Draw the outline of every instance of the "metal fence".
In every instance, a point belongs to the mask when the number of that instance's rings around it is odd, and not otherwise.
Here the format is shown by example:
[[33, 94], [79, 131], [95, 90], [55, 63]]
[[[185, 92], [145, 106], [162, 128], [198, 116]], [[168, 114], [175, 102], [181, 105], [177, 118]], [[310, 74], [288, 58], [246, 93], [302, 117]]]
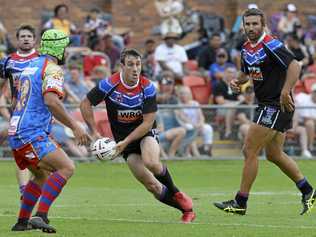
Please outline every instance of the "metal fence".
[[[193, 106], [189, 106], [181, 104], [176, 105], [158, 105], [158, 115], [163, 113], [167, 111], [174, 111], [186, 108], [198, 109], [202, 109], [206, 122], [207, 123], [212, 125], [214, 132], [214, 138], [212, 147], [213, 153], [211, 157], [207, 155], [203, 154], [198, 157], [189, 157], [184, 154], [179, 153], [174, 157], [168, 157], [168, 159], [176, 160], [193, 159], [240, 159], [242, 156], [241, 149], [243, 142], [241, 138], [238, 134], [239, 123], [234, 122], [233, 127], [233, 136], [229, 139], [224, 139], [222, 134], [224, 129], [223, 118], [219, 118], [219, 117], [216, 111], [219, 109], [222, 110], [232, 110], [249, 109], [251, 112], [251, 121], [254, 114], [254, 110], [256, 107], [256, 105], [233, 105], [229, 106], [215, 105], [200, 105], [199, 107]], [[285, 147], [285, 151], [291, 155], [295, 155], [299, 158], [300, 150], [299, 143], [297, 138], [290, 137], [292, 138], [286, 142]], [[10, 150], [6, 143], [0, 146], [0, 154], [1, 160], [5, 160], [12, 159]], [[76, 157], [68, 153], [75, 160], [88, 161], [92, 161], [96, 159], [90, 156], [82, 158]], [[78, 109], [79, 105], [77, 104], [65, 104], [66, 107], [69, 111]], [[315, 115], [316, 113], [316, 106], [308, 106], [304, 107], [296, 107], [297, 110], [304, 109], [315, 109]], [[94, 109], [99, 110], [105, 109], [105, 106], [100, 105]], [[198, 145], [201, 144], [201, 137], [197, 136], [197, 141]], [[1, 105], [0, 107], [9, 107], [9, 105]], [[118, 161], [122, 161], [119, 158]]]

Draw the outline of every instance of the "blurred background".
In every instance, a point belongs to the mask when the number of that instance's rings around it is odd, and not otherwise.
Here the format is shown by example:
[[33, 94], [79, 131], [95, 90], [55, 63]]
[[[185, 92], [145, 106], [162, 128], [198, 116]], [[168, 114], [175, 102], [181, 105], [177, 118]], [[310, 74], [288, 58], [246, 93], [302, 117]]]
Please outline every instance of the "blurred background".
[[[242, 156], [240, 150], [252, 116], [255, 102], [252, 84], [245, 85], [240, 95], [233, 94], [227, 85], [231, 79], [235, 78], [240, 68], [240, 49], [246, 39], [243, 32], [241, 18], [242, 12], [248, 8], [259, 8], [266, 12], [267, 31], [282, 40], [302, 66], [301, 77], [294, 89], [297, 107], [293, 129], [287, 132], [286, 152], [300, 158], [311, 159], [316, 155], [314, 145], [316, 110], [316, 67], [314, 63], [315, 55], [316, 25], [316, 1], [311, 0], [291, 1], [280, 1], [204, 0], [89, 0], [46, 1], [42, 0], [18, 0], [12, 1], [0, 0], [0, 58], [5, 57], [16, 50], [15, 30], [22, 24], [32, 24], [37, 30], [38, 39], [45, 29], [58, 28], [67, 33], [71, 39], [71, 45], [67, 51], [65, 70], [65, 89], [66, 93], [65, 104], [76, 120], [83, 123], [78, 107], [80, 101], [90, 89], [100, 81], [120, 69], [119, 56], [122, 49], [126, 47], [134, 47], [143, 53], [143, 74], [155, 83], [158, 91], [159, 114], [157, 119], [160, 131], [161, 156], [166, 159], [189, 159], [238, 158]], [[89, 148], [75, 146], [72, 132], [57, 123], [53, 126], [53, 134], [59, 143], [75, 158], [90, 160]], [[0, 130], [5, 131], [9, 117], [8, 105], [10, 101], [9, 91], [7, 86], [0, 94]], [[96, 110], [95, 115], [100, 133], [104, 136], [112, 137], [104, 104]], [[3, 131], [0, 135], [1, 149], [1, 157], [11, 157]]]

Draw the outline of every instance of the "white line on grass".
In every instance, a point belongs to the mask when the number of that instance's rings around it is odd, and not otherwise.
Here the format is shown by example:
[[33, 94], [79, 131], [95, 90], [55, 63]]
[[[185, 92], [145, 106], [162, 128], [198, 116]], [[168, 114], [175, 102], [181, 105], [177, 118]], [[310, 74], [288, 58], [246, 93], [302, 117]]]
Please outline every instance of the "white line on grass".
[[[72, 220], [82, 220], [93, 221], [114, 222], [136, 223], [142, 224], [140, 223], [151, 224], [183, 224], [180, 222], [161, 221], [138, 219], [116, 218], [95, 218], [76, 216], [52, 216], [49, 218], [53, 219]], [[300, 225], [296, 226], [290, 225], [272, 225], [244, 223], [227, 223], [205, 222], [194, 222], [189, 225], [208, 225], [217, 226], [234, 227], [238, 226], [239, 227], [260, 228], [264, 228], [283, 229], [316, 229], [316, 226], [312, 226]], [[0, 214], [0, 217], [17, 217], [13, 215], [12, 215]]]

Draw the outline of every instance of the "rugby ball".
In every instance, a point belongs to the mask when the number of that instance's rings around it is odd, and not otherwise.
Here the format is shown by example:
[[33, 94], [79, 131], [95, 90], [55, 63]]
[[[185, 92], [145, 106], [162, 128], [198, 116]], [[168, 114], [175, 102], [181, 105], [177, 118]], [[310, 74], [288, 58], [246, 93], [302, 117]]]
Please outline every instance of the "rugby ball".
[[106, 137], [96, 140], [91, 146], [91, 150], [92, 154], [96, 156], [97, 159], [102, 160], [109, 160], [113, 158], [116, 153], [116, 148], [115, 150], [116, 143], [113, 139]]

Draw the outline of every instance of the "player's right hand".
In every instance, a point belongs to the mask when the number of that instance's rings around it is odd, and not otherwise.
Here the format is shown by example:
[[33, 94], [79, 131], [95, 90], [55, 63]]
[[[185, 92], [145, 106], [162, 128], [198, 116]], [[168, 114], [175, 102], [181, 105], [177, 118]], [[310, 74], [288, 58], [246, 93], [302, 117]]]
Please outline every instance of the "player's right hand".
[[74, 129], [72, 130], [74, 134], [75, 138], [76, 141], [78, 145], [90, 145], [90, 143], [92, 140], [92, 139], [89, 134], [85, 132], [85, 131], [81, 126], [77, 125], [76, 125]]
[[239, 79], [232, 79], [229, 84], [229, 85], [234, 93], [238, 93], [237, 94], [241, 92], [241, 89], [240, 84], [238, 80]]

